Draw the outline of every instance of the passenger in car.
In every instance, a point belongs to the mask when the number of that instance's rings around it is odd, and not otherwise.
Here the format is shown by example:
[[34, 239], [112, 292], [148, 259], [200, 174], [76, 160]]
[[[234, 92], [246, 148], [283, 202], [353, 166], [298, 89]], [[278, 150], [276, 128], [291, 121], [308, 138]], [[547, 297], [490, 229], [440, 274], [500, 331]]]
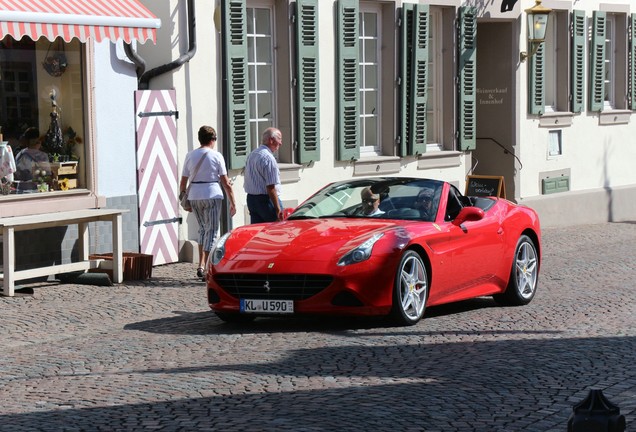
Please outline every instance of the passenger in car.
[[420, 212], [420, 218], [424, 220], [432, 220], [434, 216], [433, 214], [433, 206], [434, 190], [430, 188], [423, 188], [418, 194], [414, 202], [414, 208]]

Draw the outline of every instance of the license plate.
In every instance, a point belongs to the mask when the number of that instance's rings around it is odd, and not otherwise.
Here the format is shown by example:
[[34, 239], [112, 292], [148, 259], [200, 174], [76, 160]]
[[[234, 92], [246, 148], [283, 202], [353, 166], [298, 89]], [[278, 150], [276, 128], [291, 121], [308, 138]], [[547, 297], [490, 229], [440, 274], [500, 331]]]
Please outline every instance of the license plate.
[[279, 314], [292, 314], [294, 311], [294, 305], [292, 300], [272, 300], [250, 299], [240, 299], [240, 313], [256, 313]]

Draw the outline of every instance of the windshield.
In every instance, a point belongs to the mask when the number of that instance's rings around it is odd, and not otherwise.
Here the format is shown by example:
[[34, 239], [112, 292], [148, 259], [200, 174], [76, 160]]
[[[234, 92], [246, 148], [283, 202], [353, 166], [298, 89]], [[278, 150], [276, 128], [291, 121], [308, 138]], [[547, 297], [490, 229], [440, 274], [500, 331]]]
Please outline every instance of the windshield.
[[324, 218], [333, 217], [377, 218], [411, 220], [433, 221], [437, 213], [443, 182], [435, 180], [406, 178], [396, 178], [392, 179], [366, 179], [335, 183], [327, 186], [319, 191], [293, 211], [288, 219]]

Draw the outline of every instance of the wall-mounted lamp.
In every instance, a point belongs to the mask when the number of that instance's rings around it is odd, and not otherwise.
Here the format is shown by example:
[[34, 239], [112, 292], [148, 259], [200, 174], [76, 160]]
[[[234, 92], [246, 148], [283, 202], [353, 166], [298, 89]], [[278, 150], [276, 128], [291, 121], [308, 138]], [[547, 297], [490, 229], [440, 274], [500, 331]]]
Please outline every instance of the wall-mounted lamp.
[[520, 61], [523, 62], [528, 58], [533, 56], [537, 51], [541, 43], [545, 42], [545, 38], [549, 15], [552, 9], [542, 6], [542, 0], [535, 0], [535, 5], [531, 8], [525, 10], [527, 17], [528, 38], [528, 42], [530, 50], [530, 55], [526, 52], [520, 52]]

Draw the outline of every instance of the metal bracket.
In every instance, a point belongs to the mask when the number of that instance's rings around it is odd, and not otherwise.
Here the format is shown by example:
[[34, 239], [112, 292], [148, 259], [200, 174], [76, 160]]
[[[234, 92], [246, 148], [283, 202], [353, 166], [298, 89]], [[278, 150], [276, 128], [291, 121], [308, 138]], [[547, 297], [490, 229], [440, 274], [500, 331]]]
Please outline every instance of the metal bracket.
[[177, 120], [179, 118], [178, 111], [164, 111], [162, 112], [141, 112], [137, 115], [141, 118], [145, 117], [158, 116], [170, 116], [174, 115]]
[[143, 226], [147, 227], [157, 225], [163, 224], [167, 224], [177, 222], [180, 224], [182, 223], [182, 218], [180, 217], [175, 217], [171, 219], [167, 219], [152, 221], [147, 221], [143, 223]]

